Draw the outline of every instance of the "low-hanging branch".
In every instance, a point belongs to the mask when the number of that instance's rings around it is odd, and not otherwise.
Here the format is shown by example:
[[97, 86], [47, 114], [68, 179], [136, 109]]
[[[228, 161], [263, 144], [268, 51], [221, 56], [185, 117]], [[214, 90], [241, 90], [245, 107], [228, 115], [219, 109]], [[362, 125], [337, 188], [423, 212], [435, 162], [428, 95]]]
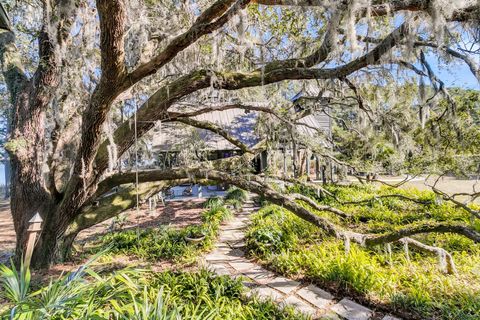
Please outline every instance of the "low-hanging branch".
[[226, 140], [232, 144], [237, 147], [244, 153], [253, 153], [248, 146], [232, 135], [226, 130], [215, 124], [211, 122], [205, 121], [201, 121], [191, 118], [179, 118], [175, 121], [180, 122], [193, 127], [207, 130], [217, 134], [221, 136]]
[[333, 213], [338, 216], [344, 219], [352, 219], [351, 215], [339, 209], [326, 205], [321, 205], [319, 204], [314, 200], [306, 196], [299, 194], [293, 194], [291, 195], [295, 200], [300, 200], [306, 203], [315, 209], [319, 211], [325, 211]]
[[[442, 233], [455, 233], [466, 237], [476, 242], [480, 242], [480, 233], [464, 225], [444, 222], [432, 223], [424, 223], [407, 226], [401, 229], [382, 234], [364, 234], [347, 231], [325, 218], [312, 213], [295, 202], [295, 199], [274, 190], [256, 182], [255, 176], [243, 178], [238, 176], [212, 169], [194, 167], [196, 168], [188, 168], [165, 170], [149, 170], [138, 172], [138, 178], [140, 182], [146, 182], [168, 180], [189, 179], [195, 182], [195, 180], [207, 180], [231, 184], [243, 189], [262, 195], [268, 200], [286, 208], [301, 218], [321, 228], [328, 234], [340, 238], [347, 236], [364, 245], [377, 245], [385, 243], [397, 241], [402, 238], [418, 234], [439, 232]], [[125, 183], [129, 183], [135, 180], [135, 172], [129, 172], [114, 175], [108, 178], [102, 183], [112, 187]]]
[[474, 217], [478, 219], [480, 219], [480, 211], [469, 207], [468, 205], [457, 200], [456, 200], [454, 196], [451, 196], [444, 192], [434, 186], [431, 186], [432, 191], [436, 194], [442, 197], [444, 200], [452, 202], [454, 205], [466, 211]]

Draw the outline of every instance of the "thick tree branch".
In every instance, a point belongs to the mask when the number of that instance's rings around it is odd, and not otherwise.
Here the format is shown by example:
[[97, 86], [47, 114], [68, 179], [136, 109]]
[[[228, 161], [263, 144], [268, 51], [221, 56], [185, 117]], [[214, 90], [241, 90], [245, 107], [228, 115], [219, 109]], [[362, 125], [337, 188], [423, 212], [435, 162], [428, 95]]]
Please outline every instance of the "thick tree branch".
[[[448, 274], [455, 274], [457, 273], [453, 258], [451, 254], [445, 250], [441, 248], [433, 246], [426, 245], [418, 241], [411, 238], [403, 238], [398, 241], [406, 245], [412, 247], [424, 252], [436, 254], [438, 256], [443, 260], [443, 256], [445, 260], [445, 268], [444, 272]], [[442, 260], [440, 264], [443, 264]]]
[[186, 118], [190, 118], [198, 116], [203, 114], [212, 112], [217, 111], [224, 111], [234, 109], [239, 109], [249, 111], [256, 111], [270, 114], [274, 116], [281, 121], [286, 122], [291, 124], [291, 122], [283, 115], [273, 108], [265, 104], [253, 103], [242, 103], [240, 104], [233, 104], [213, 105], [198, 109], [194, 111], [186, 112], [174, 112], [172, 111], [168, 113], [169, 119], [173, 121], [177, 119]]
[[325, 211], [333, 213], [338, 216], [344, 219], [351, 219], [352, 217], [351, 215], [339, 209], [326, 205], [321, 205], [319, 204], [314, 200], [306, 196], [299, 194], [292, 194], [293, 198], [297, 200], [300, 200], [306, 203], [312, 207], [316, 210], [321, 211]]
[[[368, 4], [370, 7], [368, 10], [366, 6], [358, 8], [357, 15], [360, 16], [366, 16], [369, 10], [372, 16], [383, 16], [391, 14], [392, 12], [405, 11], [421, 11], [428, 12], [430, 9], [430, 0], [395, 0], [389, 1], [379, 0], [375, 0]], [[318, 0], [253, 0], [252, 2], [264, 5], [275, 6], [273, 5], [282, 6], [320, 7], [327, 8], [330, 6], [330, 1]], [[470, 21], [475, 22], [480, 14], [480, 5], [473, 5], [454, 11], [446, 20], [464, 22]]]
[[125, 30], [126, 10], [124, 0], [97, 0], [97, 8], [99, 16], [100, 30], [101, 69], [102, 74], [100, 80], [100, 87], [102, 91], [106, 91], [101, 87], [117, 86], [124, 77], [126, 73], [124, 46], [125, 48], [124, 34]]
[[[112, 194], [108, 196], [102, 197], [93, 202], [88, 204], [82, 208], [80, 214], [76, 216], [75, 220], [70, 224], [63, 237], [64, 242], [62, 247], [69, 250], [75, 238], [79, 232], [116, 216], [123, 212], [136, 206], [137, 194], [140, 201], [146, 200], [169, 186], [171, 182], [156, 182], [152, 183], [147, 183], [139, 184], [138, 189], [132, 184], [120, 188]], [[68, 257], [70, 252], [64, 252], [63, 256]]]
[[[480, 242], [480, 233], [464, 225], [442, 222], [426, 223], [407, 226], [401, 229], [382, 234], [362, 234], [345, 230], [329, 221], [328, 219], [315, 215], [296, 203], [293, 199], [286, 195], [281, 194], [267, 187], [263, 184], [256, 183], [258, 178], [254, 176], [245, 178], [240, 177], [212, 169], [196, 168], [181, 168], [183, 169], [160, 170], [151, 170], [143, 171], [138, 173], [139, 181], [146, 182], [185, 179], [209, 180], [229, 183], [243, 189], [263, 195], [270, 201], [276, 204], [283, 206], [301, 218], [321, 228], [329, 234], [338, 238], [350, 237], [359, 243], [365, 245], [370, 246], [397, 241], [405, 237], [419, 234], [430, 233], [455, 233], [466, 237], [478, 243]], [[110, 177], [104, 181], [110, 186], [123, 184], [134, 181], [135, 177], [135, 172], [118, 174]]]
[[240, 10], [246, 7], [250, 0], [218, 0], [209, 8], [199, 16], [189, 30], [173, 39], [163, 50], [150, 61], [139, 66], [129, 74], [124, 83], [124, 90], [146, 77], [152, 74], [169, 62], [180, 52], [195, 42], [201, 37], [210, 33], [218, 29], [230, 20]]
[[[286, 80], [342, 78], [372, 63], [376, 62], [405, 36], [409, 29], [408, 24], [404, 23], [387, 36], [381, 43], [368, 53], [346, 64], [337, 67], [320, 69], [294, 68], [280, 68], [281, 63], [277, 61], [267, 64], [264, 69], [258, 69], [249, 73], [231, 72], [220, 73], [204, 70], [195, 71], [185, 76], [181, 77], [154, 93], [140, 108], [137, 113], [137, 132], [139, 137], [152, 128], [155, 121], [168, 119], [168, 108], [181, 98], [196, 91], [209, 87], [213, 81], [213, 86], [218, 89], [234, 90], [268, 84]], [[118, 155], [122, 154], [134, 143], [134, 132], [130, 127], [131, 119], [119, 126], [115, 133], [114, 138], [118, 148]], [[96, 157], [96, 166], [98, 170], [98, 174], [102, 174], [108, 165], [107, 142], [104, 142]], [[286, 64], [290, 66], [292, 60], [286, 60]]]

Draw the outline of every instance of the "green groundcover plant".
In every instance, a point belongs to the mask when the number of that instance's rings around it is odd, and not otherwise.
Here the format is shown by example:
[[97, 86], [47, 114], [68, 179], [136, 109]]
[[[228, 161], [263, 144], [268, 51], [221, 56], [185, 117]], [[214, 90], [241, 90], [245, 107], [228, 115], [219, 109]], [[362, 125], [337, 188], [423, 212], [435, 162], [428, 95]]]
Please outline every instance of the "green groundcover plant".
[[[452, 254], [458, 270], [457, 275], [448, 275], [441, 272], [439, 266], [439, 257], [417, 251], [400, 244], [383, 245], [368, 248], [327, 236], [314, 226], [300, 219], [279, 206], [267, 204], [253, 216], [253, 221], [247, 233], [247, 244], [250, 252], [271, 268], [286, 275], [302, 277], [338, 292], [348, 293], [373, 303], [381, 303], [410, 317], [421, 319], [461, 319], [469, 320], [480, 319], [480, 246], [469, 239], [454, 234], [439, 234], [419, 235], [414, 238], [428, 244], [444, 248]], [[302, 193], [324, 204], [332, 204], [354, 216], [345, 222], [327, 212], [316, 211], [317, 215], [328, 216], [337, 223], [365, 233], [382, 233], [421, 221], [445, 221], [473, 223], [467, 213], [449, 203], [439, 201], [432, 192], [413, 190], [401, 190], [368, 186], [331, 186], [327, 189], [343, 202], [369, 199], [361, 204], [341, 204], [332, 197], [322, 197], [321, 193], [298, 186], [291, 188], [289, 192]], [[423, 204], [396, 197], [388, 198], [380, 197], [392, 193], [399, 194], [422, 201]]]
[[137, 320], [192, 319], [206, 320], [217, 319], [305, 319], [290, 308], [281, 309], [271, 301], [260, 301], [255, 297], [245, 298], [245, 288], [239, 278], [235, 280], [225, 276], [217, 276], [206, 270], [195, 272], [176, 272], [168, 271], [157, 273], [145, 270], [131, 269], [123, 269], [104, 275], [95, 272], [90, 266], [90, 261], [74, 272], [61, 277], [36, 291], [30, 293], [30, 271], [22, 267], [18, 272], [3, 265], [0, 270], [0, 279], [2, 287], [1, 298], [6, 300], [7, 304], [0, 308], [0, 319], [32, 320], [45, 319], [106, 319], [110, 320], [131, 319]]
[[[151, 261], [166, 260], [171, 260], [176, 262], [189, 263], [193, 262], [200, 252], [207, 250], [212, 247], [221, 223], [232, 216], [231, 211], [225, 207], [222, 198], [213, 198], [205, 202], [205, 209], [201, 215], [202, 224], [196, 225], [191, 225], [184, 228], [176, 229], [165, 226], [160, 226], [155, 228], [141, 229], [133, 229], [107, 234], [94, 242], [88, 252], [90, 253], [101, 251], [108, 247], [114, 254], [118, 253], [133, 256]], [[195, 242], [190, 242], [187, 238], [197, 238], [201, 241]]]

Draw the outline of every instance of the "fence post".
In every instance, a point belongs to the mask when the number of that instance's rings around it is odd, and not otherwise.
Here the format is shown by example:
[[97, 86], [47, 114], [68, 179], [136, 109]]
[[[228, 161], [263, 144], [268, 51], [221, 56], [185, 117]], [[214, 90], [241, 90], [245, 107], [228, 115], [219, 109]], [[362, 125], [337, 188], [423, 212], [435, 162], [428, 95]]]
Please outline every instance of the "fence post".
[[29, 221], [29, 226], [27, 231], [28, 233], [28, 238], [27, 243], [24, 260], [24, 265], [26, 269], [30, 266], [31, 258], [33, 253], [34, 247], [36, 243], [37, 235], [41, 230], [41, 226], [43, 221], [39, 213], [37, 212]]

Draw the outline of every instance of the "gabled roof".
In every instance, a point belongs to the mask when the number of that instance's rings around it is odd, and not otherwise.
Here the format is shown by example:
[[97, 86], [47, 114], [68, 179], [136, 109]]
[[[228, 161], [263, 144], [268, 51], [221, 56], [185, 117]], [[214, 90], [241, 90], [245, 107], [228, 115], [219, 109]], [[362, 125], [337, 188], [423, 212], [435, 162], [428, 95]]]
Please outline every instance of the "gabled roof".
[[[207, 130], [195, 128], [179, 123], [164, 123], [161, 127], [154, 135], [152, 143], [153, 151], [181, 151], [186, 141], [190, 139], [200, 139], [204, 150], [238, 150], [239, 148], [235, 146], [221, 136]], [[222, 111], [215, 111], [199, 115], [194, 118], [196, 120], [214, 123], [218, 126], [228, 131], [234, 137], [243, 143], [248, 147], [253, 147], [258, 143], [264, 139], [256, 133], [256, 125], [261, 112], [253, 111], [245, 111], [241, 109], [230, 109]], [[311, 137], [319, 137], [317, 129], [321, 129], [328, 133], [330, 130], [330, 119], [326, 114], [313, 115], [309, 114], [298, 121], [305, 125], [298, 125], [297, 130], [300, 134]]]
[[[185, 142], [189, 139], [201, 139], [206, 150], [235, 150], [239, 149], [221, 136], [207, 130], [195, 128], [179, 123], [167, 123], [162, 125], [160, 132], [154, 135], [153, 144], [154, 151], [180, 151]], [[214, 123], [220, 127], [227, 130], [231, 135], [249, 147], [255, 146], [261, 139], [255, 133], [255, 128], [257, 121], [258, 114], [254, 112], [247, 113], [243, 110], [237, 109], [230, 109], [223, 111], [215, 111], [199, 115], [193, 118], [196, 120]]]

